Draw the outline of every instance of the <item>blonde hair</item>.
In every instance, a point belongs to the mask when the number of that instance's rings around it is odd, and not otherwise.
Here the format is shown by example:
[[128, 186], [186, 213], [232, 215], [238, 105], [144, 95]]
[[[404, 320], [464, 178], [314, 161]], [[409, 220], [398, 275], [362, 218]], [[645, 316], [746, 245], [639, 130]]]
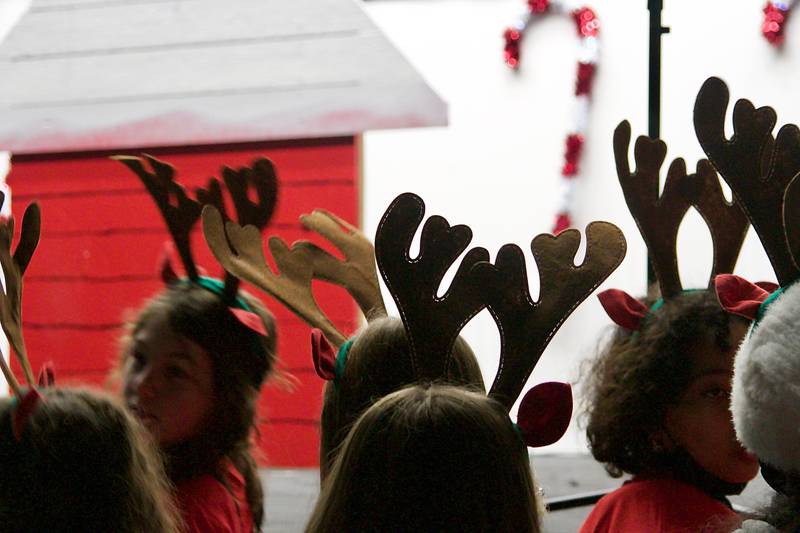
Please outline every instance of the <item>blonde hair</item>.
[[450, 386], [415, 385], [390, 394], [368, 409], [356, 423], [346, 439], [327, 479], [306, 530], [312, 533], [351, 531], [463, 531], [465, 526], [474, 531], [505, 531], [538, 533], [540, 529], [535, 490], [526, 448], [502, 405], [485, 395]]
[[16, 399], [0, 399], [0, 527], [5, 531], [111, 531], [126, 533], [177, 532], [180, 524], [158, 453], [145, 431], [114, 399], [96, 391], [58, 388], [42, 390], [43, 397], [25, 424], [19, 442], [12, 433], [12, 417], [17, 407]]
[[[338, 449], [355, 420], [377, 400], [403, 387], [418, 381], [412, 366], [408, 342], [402, 321], [398, 318], [383, 317], [373, 320], [356, 335], [346, 357], [342, 375], [326, 385], [320, 423], [320, 475], [324, 479], [334, 460]], [[462, 386], [485, 392], [481, 371], [474, 354], [467, 343], [459, 336], [454, 345], [447, 376], [440, 381], [450, 384]]]

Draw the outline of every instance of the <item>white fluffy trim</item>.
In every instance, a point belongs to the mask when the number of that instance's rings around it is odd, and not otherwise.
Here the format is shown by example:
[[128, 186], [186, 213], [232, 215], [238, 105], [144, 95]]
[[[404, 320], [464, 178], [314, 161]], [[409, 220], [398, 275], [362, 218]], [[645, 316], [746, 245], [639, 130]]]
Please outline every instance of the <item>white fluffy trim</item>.
[[733, 418], [739, 440], [762, 460], [780, 469], [800, 471], [800, 283], [791, 286], [771, 304], [762, 320], [740, 347], [735, 360], [732, 405]]
[[779, 531], [767, 523], [762, 521], [754, 520], [747, 520], [742, 523], [741, 527], [733, 533], [779, 533]]

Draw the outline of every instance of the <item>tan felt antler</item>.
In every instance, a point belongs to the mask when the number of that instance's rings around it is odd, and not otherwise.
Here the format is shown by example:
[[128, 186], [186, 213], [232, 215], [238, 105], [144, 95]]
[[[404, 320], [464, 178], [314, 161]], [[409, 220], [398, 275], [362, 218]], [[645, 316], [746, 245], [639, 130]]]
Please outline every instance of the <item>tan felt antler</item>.
[[[5, 281], [5, 292], [0, 294], [0, 324], [21, 365], [26, 380], [31, 387], [35, 386], [36, 382], [28, 359], [22, 332], [22, 298], [23, 276], [38, 244], [41, 225], [41, 213], [37, 203], [32, 203], [26, 208], [23, 218], [20, 239], [12, 257], [11, 248], [14, 230], [14, 217], [0, 220], [0, 261]], [[2, 371], [16, 395], [20, 396], [19, 384], [3, 360]]]
[[775, 111], [768, 107], [755, 108], [751, 102], [743, 99], [736, 101], [733, 112], [733, 134], [728, 140], [724, 131], [725, 116], [729, 100], [729, 92], [724, 82], [717, 78], [709, 78], [699, 90], [694, 109], [694, 124], [698, 140], [710, 160], [728, 184], [756, 230], [781, 285], [786, 285], [800, 276], [800, 269], [793, 256], [783, 219], [785, 195], [791, 181], [800, 170], [800, 130], [794, 125], [781, 126], [776, 139], [771, 134], [777, 120]]
[[219, 211], [212, 206], [206, 206], [202, 213], [204, 235], [212, 253], [225, 270], [263, 290], [277, 299], [309, 324], [322, 330], [330, 342], [338, 346], [342, 345], [347, 338], [334, 326], [317, 305], [311, 290], [311, 283], [313, 275], [313, 253], [309, 251], [308, 243], [299, 243], [290, 249], [280, 238], [272, 237], [269, 241], [269, 247], [278, 268], [280, 274], [273, 273], [266, 261], [262, 247], [262, 239], [259, 229], [253, 226], [242, 227], [232, 221], [225, 223]]
[[499, 250], [495, 264], [480, 262], [472, 270], [476, 285], [500, 330], [501, 350], [499, 369], [489, 394], [510, 410], [550, 340], [566, 319], [620, 264], [626, 253], [626, 242], [620, 229], [608, 222], [592, 222], [586, 229], [587, 246], [584, 261], [579, 265], [574, 264], [581, 237], [579, 231], [570, 228], [556, 236], [541, 233], [531, 241], [531, 248], [539, 272], [540, 292], [538, 301], [534, 302], [530, 296], [523, 252], [517, 245], [507, 244]]
[[344, 255], [344, 261], [340, 260], [309, 242], [309, 250], [312, 255], [314, 278], [333, 283], [345, 288], [358, 304], [365, 317], [369, 320], [374, 317], [387, 315], [380, 289], [377, 271], [374, 246], [359, 229], [334, 214], [318, 208], [310, 214], [301, 215], [300, 220], [307, 229], [314, 231], [332, 243]]

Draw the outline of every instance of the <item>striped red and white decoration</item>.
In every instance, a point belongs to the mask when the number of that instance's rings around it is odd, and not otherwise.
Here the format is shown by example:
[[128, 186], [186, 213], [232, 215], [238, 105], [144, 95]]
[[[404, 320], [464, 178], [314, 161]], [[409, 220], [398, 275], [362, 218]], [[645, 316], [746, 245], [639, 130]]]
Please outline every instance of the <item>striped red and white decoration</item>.
[[580, 40], [574, 93], [575, 97], [571, 127], [565, 141], [564, 163], [561, 170], [562, 180], [556, 212], [556, 217], [552, 231], [557, 234], [572, 225], [572, 210], [575, 179], [578, 175], [580, 159], [588, 126], [589, 104], [599, 52], [598, 40], [599, 22], [595, 13], [591, 8], [577, 4], [568, 0], [528, 0], [526, 11], [515, 24], [505, 30], [504, 58], [507, 65], [514, 70], [519, 69], [521, 42], [526, 31], [534, 19], [549, 14], [566, 14], [572, 16]]
[[780, 47], [783, 43], [785, 38], [784, 33], [785, 25], [796, 0], [778, 1], [774, 1], [768, 0], [763, 10], [764, 17], [762, 25], [762, 34], [772, 46]]

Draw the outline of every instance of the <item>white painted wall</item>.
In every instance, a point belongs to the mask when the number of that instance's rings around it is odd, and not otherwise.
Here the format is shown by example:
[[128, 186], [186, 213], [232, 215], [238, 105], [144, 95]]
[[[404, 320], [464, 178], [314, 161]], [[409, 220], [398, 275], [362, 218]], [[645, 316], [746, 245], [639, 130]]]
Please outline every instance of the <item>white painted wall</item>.
[[[502, 61], [502, 30], [513, 21], [526, 3], [522, 0], [384, 0], [364, 4], [372, 17], [450, 105], [450, 127], [441, 129], [371, 132], [365, 135], [364, 220], [368, 233], [374, 232], [381, 213], [396, 194], [410, 189], [425, 198], [430, 212], [444, 215], [451, 223], [468, 223], [474, 231], [474, 243], [496, 251], [504, 242], [517, 242], [528, 252], [531, 237], [551, 227], [572, 97], [577, 41], [572, 21], [565, 17], [547, 17], [531, 28], [525, 39], [520, 72], [511, 72]], [[800, 106], [796, 98], [800, 84], [800, 25], [790, 24], [784, 53], [776, 53], [760, 35], [762, 1], [732, 2], [667, 2], [662, 20], [673, 29], [663, 40], [662, 136], [669, 145], [668, 159], [684, 155], [692, 166], [702, 153], [693, 133], [692, 112], [695, 96], [704, 79], [713, 74], [727, 80], [734, 98], [743, 97], [777, 108], [780, 122], [800, 122]], [[590, 221], [603, 218], [619, 225], [628, 237], [629, 252], [622, 266], [602, 287], [620, 287], [636, 295], [644, 292], [646, 251], [619, 189], [613, 164], [612, 131], [621, 119], [631, 121], [634, 136], [647, 133], [647, 88], [648, 16], [646, 0], [597, 1], [593, 4], [601, 23], [601, 51], [589, 128], [575, 204], [575, 223], [582, 228]], [[580, 360], [593, 356], [600, 335], [610, 324], [594, 296], [575, 312], [555, 337], [532, 376], [532, 383], [550, 380], [577, 380]], [[679, 245], [685, 286], [704, 286], [711, 263], [710, 237], [696, 214], [681, 229]], [[487, 382], [494, 378], [499, 350], [498, 336], [490, 318], [481, 314], [464, 332], [478, 354]], [[775, 279], [752, 231], [737, 272], [758, 278]], [[545, 452], [583, 451], [584, 438], [574, 422], [567, 436]]]

